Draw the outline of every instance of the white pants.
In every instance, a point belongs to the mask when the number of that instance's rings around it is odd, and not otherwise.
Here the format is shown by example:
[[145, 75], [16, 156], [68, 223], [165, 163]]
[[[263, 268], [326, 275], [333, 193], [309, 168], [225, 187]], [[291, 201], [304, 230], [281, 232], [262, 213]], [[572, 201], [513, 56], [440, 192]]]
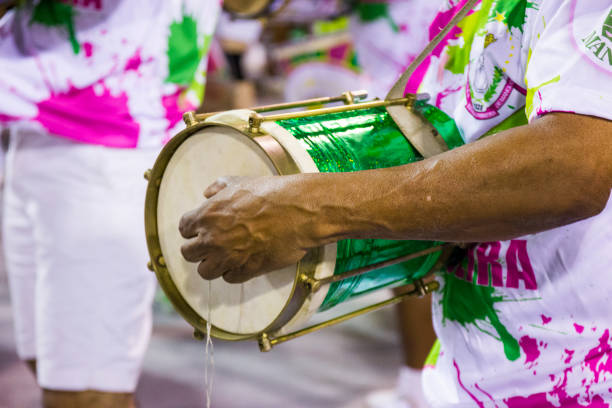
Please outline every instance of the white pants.
[[38, 385], [48, 389], [77, 391], [89, 389], [110, 392], [132, 392], [135, 388], [151, 330], [151, 305], [155, 287], [154, 275], [146, 269], [147, 256], [144, 229], [143, 213], [146, 184], [142, 173], [152, 165], [158, 151], [129, 149], [116, 149], [78, 143], [52, 136], [35, 129], [22, 127], [12, 129], [6, 163], [6, 176], [4, 210], [4, 244], [14, 316], [18, 355], [24, 359], [37, 359]]

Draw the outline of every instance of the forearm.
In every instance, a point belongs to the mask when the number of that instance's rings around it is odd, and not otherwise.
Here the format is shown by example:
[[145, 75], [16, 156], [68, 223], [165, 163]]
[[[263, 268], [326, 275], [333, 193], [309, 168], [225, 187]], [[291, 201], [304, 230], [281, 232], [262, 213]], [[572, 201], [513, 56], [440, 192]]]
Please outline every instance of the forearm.
[[[573, 115], [554, 114], [544, 118], [531, 125], [513, 129], [421, 162], [400, 167], [355, 173], [335, 174], [333, 182], [328, 178], [310, 178], [304, 188], [317, 191], [316, 183], [333, 184], [331, 191], [310, 199], [319, 201], [320, 241], [325, 242], [336, 239], [370, 237], [396, 239], [416, 239], [471, 242], [507, 239], [564, 225], [595, 215], [603, 209], [610, 193], [612, 160], [610, 122]], [[592, 121], [601, 121], [594, 127]]]

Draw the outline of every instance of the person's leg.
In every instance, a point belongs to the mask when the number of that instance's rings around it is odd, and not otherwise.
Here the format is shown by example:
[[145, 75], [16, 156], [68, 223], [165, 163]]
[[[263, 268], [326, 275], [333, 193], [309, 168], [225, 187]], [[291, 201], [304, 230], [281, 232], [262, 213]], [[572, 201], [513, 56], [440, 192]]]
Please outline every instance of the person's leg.
[[114, 163], [114, 150], [78, 144], [45, 135], [37, 135], [41, 140], [30, 139], [21, 153], [23, 160], [36, 175], [26, 187], [34, 203], [31, 207], [37, 244], [36, 319], [36, 349], [38, 382], [43, 389], [44, 406], [133, 407], [133, 394], [151, 329], [151, 303], [154, 290], [154, 277], [146, 269], [146, 251], [142, 216], [145, 185], [142, 174], [152, 159], [142, 161], [137, 151], [129, 157], [122, 156]]
[[137, 406], [132, 393], [111, 393], [95, 391], [70, 392], [64, 391], [59, 391], [43, 389], [43, 406], [46, 408], [81, 408], [85, 407], [108, 408], [136, 408]]
[[421, 370], [428, 355], [436, 339], [436, 335], [433, 328], [431, 306], [431, 295], [422, 298], [410, 297], [399, 304], [397, 309], [399, 320], [399, 326], [403, 349], [404, 363], [405, 365], [414, 369]]
[[[429, 352], [435, 341], [436, 337], [432, 324], [431, 301], [431, 295], [423, 298], [409, 297], [397, 306], [398, 328], [402, 346], [403, 362], [398, 374], [395, 388], [375, 392], [368, 395], [366, 405], [370, 408], [426, 408], [427, 404], [422, 389], [422, 369]], [[396, 294], [402, 293], [403, 289], [396, 289]]]
[[31, 217], [28, 213], [30, 206], [28, 199], [20, 185], [21, 172], [19, 168], [15, 168], [15, 156], [18, 149], [18, 140], [15, 135], [10, 136], [6, 128], [2, 135], [3, 150], [6, 150], [4, 173], [3, 205], [2, 240], [5, 266], [7, 271], [13, 316], [17, 354], [30, 368], [35, 376], [36, 372], [35, 300], [36, 296], [35, 285], [36, 280], [35, 243], [32, 221]]

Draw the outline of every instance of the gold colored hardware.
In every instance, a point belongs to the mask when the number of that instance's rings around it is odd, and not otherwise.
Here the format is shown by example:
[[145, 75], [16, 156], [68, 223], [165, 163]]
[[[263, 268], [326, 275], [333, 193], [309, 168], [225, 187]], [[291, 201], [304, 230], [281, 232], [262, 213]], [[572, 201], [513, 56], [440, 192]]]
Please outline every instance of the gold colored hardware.
[[392, 100], [381, 100], [341, 106], [324, 108], [312, 110], [286, 113], [264, 116], [259, 115], [256, 118], [260, 125], [262, 121], [275, 121], [292, 119], [316, 116], [335, 113], [340, 113], [355, 110], [372, 109], [370, 108], [406, 105], [412, 105], [415, 99], [414, 95], [410, 94], [405, 97]]
[[410, 296], [421, 296], [430, 293], [439, 289], [439, 284], [436, 280], [425, 283], [421, 280], [418, 280], [413, 283], [414, 289], [408, 292], [399, 295], [385, 301], [380, 302], [329, 320], [297, 331], [276, 337], [271, 337], [267, 334], [263, 333], [258, 340], [261, 352], [269, 351], [276, 345], [319, 330], [323, 328], [332, 326], [361, 315], [383, 308], [383, 307], [399, 303], [406, 298]]
[[190, 111], [183, 114], [183, 121], [184, 121], [187, 127], [189, 127], [195, 125], [197, 122], [197, 116], [194, 111]]
[[151, 261], [148, 261], [147, 264], [147, 269], [151, 271], [151, 272], [155, 272], [154, 271], [153, 265]]
[[166, 265], [164, 257], [161, 255], [159, 255], [157, 259], [157, 263], [161, 266], [165, 267]]
[[151, 173], [151, 169], [149, 169], [145, 171], [144, 176], [145, 180], [150, 181]]
[[309, 280], [304, 282], [313, 288], [313, 292], [315, 292], [323, 285], [335, 283], [349, 278], [367, 273], [376, 270], [395, 265], [401, 263], [452, 247], [455, 245], [453, 244], [446, 244], [430, 248], [420, 251], [370, 265], [352, 270], [341, 274], [331, 276], [323, 279], [305, 278]]
[[322, 284], [323, 279], [320, 280], [309, 276], [303, 273], [301, 273], [299, 278], [301, 283], [306, 287], [306, 290], [312, 293], [316, 293], [320, 288]]
[[203, 341], [205, 338], [205, 334], [201, 331], [197, 329], [195, 329], [193, 333], [194, 340], [195, 339], [199, 341]]
[[[360, 90], [356, 91], [345, 92], [341, 95], [333, 97], [323, 97], [310, 99], [299, 101], [267, 105], [249, 108], [247, 109], [259, 113], [263, 113], [280, 110], [287, 110], [296, 108], [314, 106], [340, 102], [347, 104], [352, 104], [356, 101], [364, 100], [368, 94], [366, 90]], [[194, 115], [197, 121], [202, 121], [212, 116], [223, 112], [207, 112], [209, 113], [198, 114]]]
[[258, 344], [261, 352], [267, 352], [271, 350], [272, 346], [271, 342], [267, 333], [261, 333], [259, 337], [258, 338]]
[[251, 133], [256, 134], [260, 133], [261, 127], [261, 125], [265, 119], [264, 118], [263, 116], [258, 114], [259, 113], [253, 112], [255, 113], [251, 113], [248, 119], [248, 126], [247, 130]]
[[348, 105], [354, 104], [355, 103], [353, 94], [351, 93], [353, 92], [345, 92], [341, 95], [344, 96], [344, 103]]

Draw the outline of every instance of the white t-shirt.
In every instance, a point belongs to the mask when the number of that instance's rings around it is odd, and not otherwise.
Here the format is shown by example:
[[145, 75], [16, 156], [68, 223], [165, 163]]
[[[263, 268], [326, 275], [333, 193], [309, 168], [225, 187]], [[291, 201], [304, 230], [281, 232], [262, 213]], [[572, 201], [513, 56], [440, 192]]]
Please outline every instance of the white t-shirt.
[[368, 90], [370, 97], [384, 98], [396, 80], [427, 44], [429, 37], [429, 26], [441, 5], [443, 0], [387, 0], [383, 2], [361, 2], [355, 9], [351, 21], [351, 30], [359, 66], [364, 70], [363, 87]]
[[[477, 243], [469, 247], [467, 256], [461, 264], [440, 275], [441, 290], [434, 295], [434, 323], [440, 342], [428, 360], [424, 376], [425, 391], [433, 407], [612, 407], [612, 265], [612, 201], [601, 214], [574, 224], [504, 242]], [[430, 102], [455, 119], [464, 140], [469, 143], [488, 133], [524, 124], [550, 112], [569, 112], [612, 119], [612, 3], [608, 0], [483, 0], [481, 4], [452, 31], [445, 41], [421, 67], [412, 81], [421, 81], [419, 91], [430, 93]], [[466, 1], [449, 3], [431, 26], [441, 28]], [[499, 157], [500, 163], [511, 158]]]
[[36, 122], [51, 134], [83, 142], [116, 147], [159, 146], [163, 140], [174, 133], [183, 113], [200, 105], [204, 88], [208, 49], [220, 9], [220, 2], [216, 0], [83, 0], [66, 1], [39, 1], [7, 13], [0, 22], [0, 123], [23, 121]]

